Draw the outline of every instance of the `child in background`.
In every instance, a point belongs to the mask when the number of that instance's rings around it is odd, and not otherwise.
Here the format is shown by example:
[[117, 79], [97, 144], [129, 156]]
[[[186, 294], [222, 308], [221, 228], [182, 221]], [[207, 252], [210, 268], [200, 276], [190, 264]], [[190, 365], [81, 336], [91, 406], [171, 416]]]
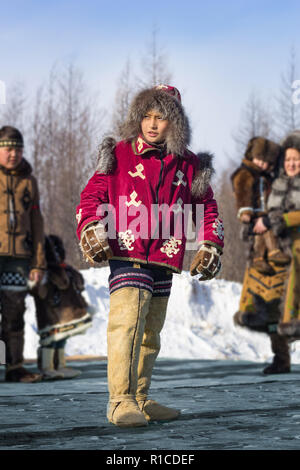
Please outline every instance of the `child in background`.
[[44, 276], [46, 265], [44, 253], [44, 241], [43, 220], [39, 205], [39, 194], [37, 182], [33, 175], [31, 166], [23, 156], [23, 136], [17, 128], [5, 126], [0, 129], [0, 279], [1, 313], [1, 338], [4, 342], [6, 347], [6, 369], [5, 380], [11, 382], [19, 382], [32, 383], [41, 379], [40, 374], [32, 373], [23, 367], [24, 329], [25, 298], [28, 292], [28, 281], [33, 285], [38, 285]]
[[[248, 226], [247, 235], [254, 235], [254, 240], [251, 266], [259, 272], [263, 274], [273, 274], [274, 270], [268, 262], [272, 262], [276, 265], [287, 265], [290, 261], [290, 257], [282, 251], [279, 247], [278, 241], [271, 229], [267, 219], [267, 199], [271, 189], [272, 177], [271, 173], [275, 165], [280, 154], [280, 146], [273, 142], [262, 137], [253, 137], [248, 143], [244, 158], [240, 167], [232, 175], [232, 179], [238, 212], [237, 216], [242, 223]], [[261, 216], [267, 225], [267, 231], [261, 231], [256, 223]]]
[[91, 309], [82, 295], [84, 288], [84, 280], [82, 274], [69, 265], [65, 264], [65, 251], [62, 240], [57, 235], [48, 235], [45, 240], [45, 249], [47, 264], [47, 270], [45, 281], [31, 291], [35, 301], [38, 329], [38, 333], [40, 337], [40, 347], [38, 351], [38, 365], [42, 374], [43, 380], [70, 379], [80, 375], [80, 371], [66, 366], [65, 349], [66, 342], [69, 337], [85, 332], [91, 325]]

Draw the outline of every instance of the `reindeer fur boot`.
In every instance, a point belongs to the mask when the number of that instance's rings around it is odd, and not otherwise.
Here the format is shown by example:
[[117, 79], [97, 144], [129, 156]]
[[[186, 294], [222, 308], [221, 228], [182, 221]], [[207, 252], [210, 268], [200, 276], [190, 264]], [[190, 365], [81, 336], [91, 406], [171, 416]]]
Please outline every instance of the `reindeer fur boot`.
[[61, 374], [62, 374], [64, 379], [71, 379], [81, 375], [81, 371], [73, 368], [67, 367], [66, 364], [65, 352], [64, 348], [58, 348], [56, 351], [57, 362], [56, 371]]
[[41, 347], [38, 352], [38, 364], [40, 368], [40, 370], [42, 374], [42, 379], [46, 381], [50, 380], [54, 380], [63, 379], [64, 377], [63, 373], [60, 372], [54, 369], [54, 359], [55, 349], [51, 347]]
[[123, 287], [113, 292], [110, 297], [110, 310], [108, 323], [107, 338], [108, 376], [109, 400], [107, 411], [107, 417], [110, 422], [121, 427], [128, 427], [147, 426], [148, 423], [143, 414], [140, 410], [136, 401], [137, 379], [137, 375], [140, 352], [144, 331], [152, 293], [145, 289], [133, 287]]
[[180, 411], [161, 405], [155, 401], [147, 398], [150, 385], [153, 367], [160, 349], [160, 335], [165, 319], [167, 309], [168, 297], [160, 297], [158, 296], [151, 299], [149, 311], [147, 316], [140, 354], [138, 369], [138, 383], [136, 397], [140, 410], [144, 413], [145, 418], [149, 421], [161, 421], [178, 419]]

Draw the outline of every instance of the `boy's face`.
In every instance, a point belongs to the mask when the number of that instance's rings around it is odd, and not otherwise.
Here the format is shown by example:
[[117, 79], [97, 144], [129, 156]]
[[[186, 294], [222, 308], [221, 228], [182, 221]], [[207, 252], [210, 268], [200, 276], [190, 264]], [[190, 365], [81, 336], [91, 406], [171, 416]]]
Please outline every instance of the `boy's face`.
[[300, 173], [300, 153], [297, 149], [289, 148], [288, 148], [285, 153], [284, 165], [284, 169], [286, 173], [289, 177], [294, 177]]
[[141, 125], [142, 133], [146, 140], [150, 143], [162, 143], [165, 139], [167, 130], [169, 125], [169, 121], [167, 119], [163, 119], [162, 115], [159, 111], [155, 110], [149, 110], [146, 114], [142, 120]]
[[23, 148], [17, 147], [0, 147], [0, 165], [5, 168], [9, 170], [15, 169], [18, 166], [22, 159], [23, 153]]
[[268, 168], [269, 167], [269, 163], [258, 158], [253, 158], [253, 163], [261, 169], [261, 170], [266, 171]]

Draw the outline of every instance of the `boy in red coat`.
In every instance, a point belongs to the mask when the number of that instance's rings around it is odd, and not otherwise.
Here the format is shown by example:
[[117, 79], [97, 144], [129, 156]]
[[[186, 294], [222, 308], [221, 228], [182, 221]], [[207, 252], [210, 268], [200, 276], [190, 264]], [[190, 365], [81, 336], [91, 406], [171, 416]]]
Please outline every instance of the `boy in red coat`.
[[[123, 140], [117, 143], [113, 138], [106, 138], [100, 148], [97, 170], [81, 194], [81, 200], [77, 210], [78, 234], [81, 249], [86, 259], [93, 262], [109, 261], [111, 273], [109, 278], [110, 298], [110, 309], [108, 325], [108, 373], [109, 401], [107, 415], [109, 421], [119, 426], [145, 426], [150, 421], [176, 419], [181, 413], [147, 398], [153, 367], [160, 348], [160, 332], [164, 323], [172, 282], [172, 274], [181, 272], [186, 243], [186, 232], [182, 227], [186, 209], [190, 209], [197, 231], [198, 251], [191, 265], [191, 275], [200, 275], [200, 280], [212, 279], [220, 270], [220, 257], [223, 246], [223, 228], [210, 184], [210, 179], [213, 172], [210, 154], [195, 155], [187, 149], [190, 138], [189, 123], [182, 106], [179, 90], [165, 84], [141, 92], [134, 98], [122, 130]], [[202, 208], [202, 219], [198, 220], [199, 208]]]

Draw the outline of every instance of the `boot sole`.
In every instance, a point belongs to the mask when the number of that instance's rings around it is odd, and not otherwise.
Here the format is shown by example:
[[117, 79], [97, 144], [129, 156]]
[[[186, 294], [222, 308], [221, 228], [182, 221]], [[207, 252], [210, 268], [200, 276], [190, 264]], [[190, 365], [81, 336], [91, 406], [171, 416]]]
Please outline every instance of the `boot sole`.
[[124, 423], [116, 423], [110, 420], [109, 421], [110, 423], [118, 427], [124, 428], [139, 427], [146, 427], [148, 426], [148, 422], [144, 423], [134, 423], [136, 424], [130, 423], [132, 424]]

